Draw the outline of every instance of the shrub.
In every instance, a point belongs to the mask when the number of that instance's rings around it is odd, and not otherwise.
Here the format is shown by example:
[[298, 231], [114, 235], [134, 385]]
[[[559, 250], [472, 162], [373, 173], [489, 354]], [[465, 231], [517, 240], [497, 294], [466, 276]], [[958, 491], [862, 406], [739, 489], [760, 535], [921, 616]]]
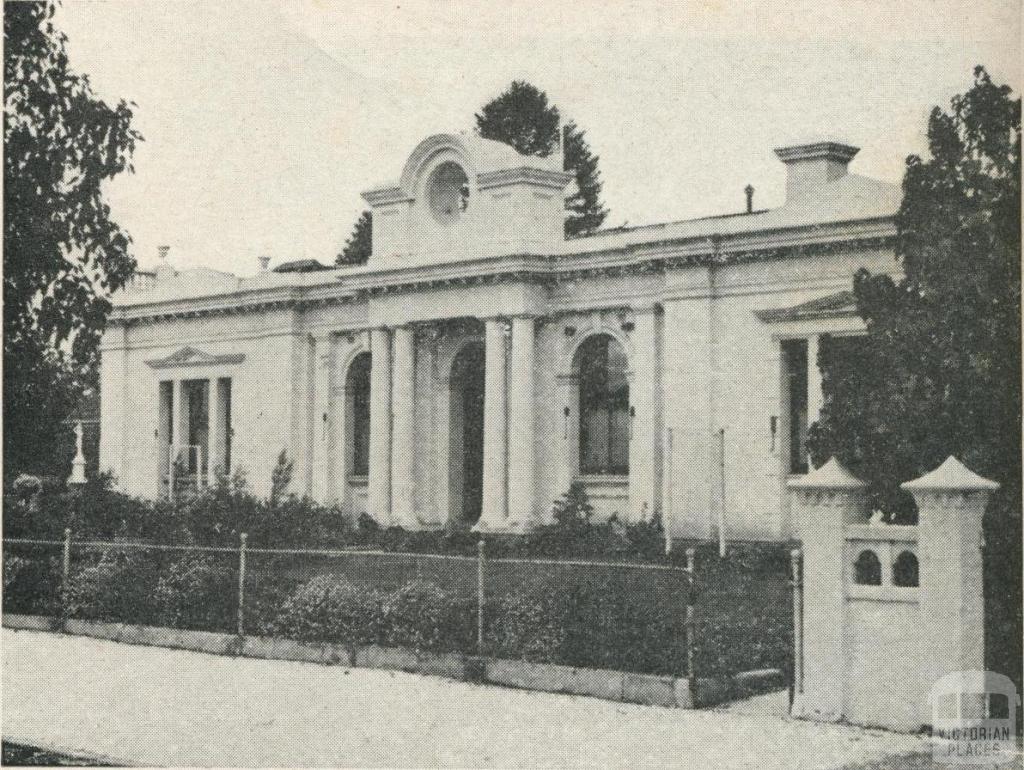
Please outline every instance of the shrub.
[[589, 528], [591, 518], [593, 514], [593, 508], [590, 504], [585, 486], [579, 482], [572, 482], [568, 491], [553, 505], [552, 513], [555, 523], [564, 530], [571, 531], [579, 531]]
[[333, 576], [322, 575], [302, 584], [287, 600], [269, 627], [270, 632], [302, 641], [341, 643], [356, 645], [380, 642], [384, 597], [382, 593]]
[[6, 594], [9, 587], [13, 584], [24, 567], [28, 564], [27, 560], [17, 556], [6, 556], [3, 561], [3, 588]]
[[471, 646], [473, 623], [473, 604], [443, 590], [436, 584], [420, 580], [415, 580], [403, 586], [388, 596], [383, 605], [381, 623], [384, 644], [407, 647], [417, 650], [465, 650]]
[[33, 548], [33, 556], [5, 553], [3, 560], [4, 573], [3, 592], [3, 607], [6, 612], [47, 615], [54, 614], [59, 604], [61, 559], [49, 552]]
[[236, 590], [236, 572], [221, 560], [207, 554], [187, 553], [172, 563], [160, 574], [153, 595], [153, 609], [155, 622], [161, 625], [183, 628], [205, 629], [209, 630], [230, 628], [235, 604], [234, 597]]
[[114, 550], [104, 552], [97, 562], [80, 568], [72, 576], [64, 607], [64, 615], [95, 620], [145, 624], [153, 621], [153, 593], [157, 582], [158, 570], [155, 561], [147, 555]]
[[562, 661], [568, 665], [618, 669], [650, 673], [680, 674], [685, 672], [685, 652], [681, 613], [649, 596], [649, 586], [639, 585], [622, 576], [612, 576], [575, 587], [570, 594]]
[[566, 638], [566, 623], [569, 602], [564, 594], [537, 589], [525, 593], [498, 598], [485, 608], [487, 653], [499, 657], [550, 663], [559, 662]]

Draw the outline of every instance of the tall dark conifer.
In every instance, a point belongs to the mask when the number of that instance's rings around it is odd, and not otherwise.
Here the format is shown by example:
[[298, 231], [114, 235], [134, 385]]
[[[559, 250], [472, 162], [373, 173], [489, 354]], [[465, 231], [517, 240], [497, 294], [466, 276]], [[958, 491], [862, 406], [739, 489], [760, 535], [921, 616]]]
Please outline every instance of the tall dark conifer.
[[341, 253], [337, 255], [335, 264], [341, 266], [359, 265], [365, 264], [371, 255], [372, 249], [372, 212], [364, 211], [357, 220], [350, 236], [346, 242]]
[[[546, 93], [525, 81], [513, 81], [504, 92], [487, 103], [476, 116], [477, 132], [481, 137], [509, 144], [522, 154], [546, 157], [558, 149], [560, 116], [559, 109], [549, 103]], [[570, 236], [589, 233], [600, 227], [608, 213], [600, 198], [602, 184], [598, 167], [599, 157], [593, 154], [585, 138], [585, 132], [570, 120], [563, 128], [564, 154], [564, 169], [575, 174], [576, 189], [566, 201], [565, 233]]]

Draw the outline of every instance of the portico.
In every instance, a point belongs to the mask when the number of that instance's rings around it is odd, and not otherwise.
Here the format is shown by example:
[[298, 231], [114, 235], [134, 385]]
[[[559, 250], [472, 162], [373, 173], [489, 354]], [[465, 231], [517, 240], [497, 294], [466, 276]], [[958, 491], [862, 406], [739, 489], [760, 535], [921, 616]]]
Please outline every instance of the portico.
[[[542, 519], [536, 495], [535, 462], [535, 355], [537, 318], [525, 315], [478, 318], [470, 317], [378, 327], [369, 331], [371, 360], [368, 489], [367, 510], [380, 522], [412, 529], [442, 525], [473, 526], [480, 531], [526, 531]], [[437, 461], [427, 467], [428, 484], [417, 484], [417, 461], [424, 453], [423, 425], [427, 425]], [[479, 400], [481, 408], [474, 409], [472, 401]]]

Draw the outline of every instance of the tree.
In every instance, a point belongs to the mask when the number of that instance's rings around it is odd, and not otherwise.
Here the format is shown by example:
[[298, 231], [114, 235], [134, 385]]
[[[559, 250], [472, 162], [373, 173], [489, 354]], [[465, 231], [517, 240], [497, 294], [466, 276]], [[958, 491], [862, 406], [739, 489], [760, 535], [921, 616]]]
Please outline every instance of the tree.
[[140, 135], [131, 127], [132, 111], [124, 100], [112, 107], [94, 95], [87, 77], [74, 72], [69, 66], [65, 36], [53, 25], [54, 3], [4, 3], [5, 74], [4, 263], [4, 434], [5, 474], [54, 471], [54, 453], [62, 438], [62, 421], [69, 415], [97, 364], [97, 347], [110, 308], [109, 293], [124, 285], [135, 269], [128, 236], [112, 219], [102, 194], [103, 182], [132, 169], [130, 159]]
[[564, 168], [575, 172], [576, 190], [566, 200], [565, 206], [569, 213], [566, 220], [566, 235], [572, 236], [593, 232], [599, 228], [609, 213], [600, 200], [602, 184], [597, 166], [599, 158], [591, 152], [583, 130], [579, 129], [575, 122], [569, 121], [563, 129], [565, 161]]
[[[558, 107], [549, 104], [546, 93], [523, 81], [513, 81], [504, 92], [490, 101], [475, 115], [477, 132], [481, 137], [509, 144], [521, 154], [546, 157], [558, 148], [560, 116]], [[565, 224], [566, 235], [571, 236], [589, 233], [600, 227], [608, 213], [600, 198], [602, 184], [598, 167], [599, 157], [593, 154], [585, 138], [585, 132], [570, 120], [562, 129], [564, 148], [564, 170], [575, 173], [576, 189], [566, 201], [567, 214]]]
[[973, 88], [953, 99], [951, 113], [934, 108], [928, 126], [930, 158], [908, 157], [903, 184], [903, 201], [896, 219], [897, 234], [896, 253], [905, 274], [900, 281], [860, 270], [852, 282], [858, 310], [866, 323], [867, 335], [856, 352], [858, 364], [842, 366], [837, 352], [843, 345], [839, 339], [822, 346], [821, 364], [826, 403], [809, 443], [816, 464], [835, 454], [870, 480], [878, 501], [896, 512], [906, 510], [907, 498], [898, 492], [898, 484], [937, 466], [948, 454], [955, 454], [971, 468], [1004, 484], [1005, 495], [1018, 499], [1021, 480], [1021, 425], [1020, 104], [1007, 86], [996, 86], [982, 67], [976, 70]]
[[868, 331], [859, 341], [827, 340], [819, 355], [825, 399], [821, 419], [811, 430], [808, 444], [816, 465], [835, 455], [869, 483], [874, 502], [899, 521], [914, 520], [913, 502], [898, 485], [932, 469], [952, 453], [977, 472], [1002, 484], [986, 511], [985, 531], [988, 667], [1006, 672], [1020, 684], [1021, 598], [1021, 103], [1007, 86], [994, 84], [985, 69], [978, 67], [971, 90], [952, 99], [949, 113], [935, 107], [928, 122], [929, 158], [908, 157], [903, 182], [903, 200], [896, 219], [896, 253], [905, 274], [901, 281], [859, 270], [853, 283], [857, 307]]
[[372, 212], [364, 210], [355, 224], [353, 230], [345, 244], [341, 253], [337, 255], [335, 264], [339, 266], [345, 266], [365, 264], [371, 255], [372, 249]]

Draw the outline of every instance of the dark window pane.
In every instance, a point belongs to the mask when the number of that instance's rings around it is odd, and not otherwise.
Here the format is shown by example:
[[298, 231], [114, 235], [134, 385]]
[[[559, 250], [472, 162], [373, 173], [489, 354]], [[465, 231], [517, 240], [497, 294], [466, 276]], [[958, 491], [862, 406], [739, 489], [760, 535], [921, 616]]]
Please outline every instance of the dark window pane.
[[369, 353], [361, 353], [350, 365], [346, 389], [351, 400], [352, 475], [363, 476], [368, 475], [369, 455], [370, 395], [370, 382], [371, 360]]
[[878, 557], [873, 551], [865, 550], [860, 553], [854, 565], [855, 571], [855, 583], [862, 585], [881, 585], [881, 564]]
[[585, 341], [578, 351], [580, 426], [580, 468], [584, 474], [628, 474], [629, 416], [629, 392], [626, 355], [620, 344], [608, 335], [597, 335]]
[[902, 587], [917, 587], [919, 584], [919, 567], [917, 557], [912, 553], [908, 551], [902, 551], [893, 564], [893, 584]]
[[806, 445], [808, 422], [808, 395], [807, 391], [808, 363], [807, 340], [787, 340], [782, 343], [783, 358], [785, 367], [788, 399], [787, 414], [789, 437], [789, 473], [803, 474], [808, 472], [807, 451]]

